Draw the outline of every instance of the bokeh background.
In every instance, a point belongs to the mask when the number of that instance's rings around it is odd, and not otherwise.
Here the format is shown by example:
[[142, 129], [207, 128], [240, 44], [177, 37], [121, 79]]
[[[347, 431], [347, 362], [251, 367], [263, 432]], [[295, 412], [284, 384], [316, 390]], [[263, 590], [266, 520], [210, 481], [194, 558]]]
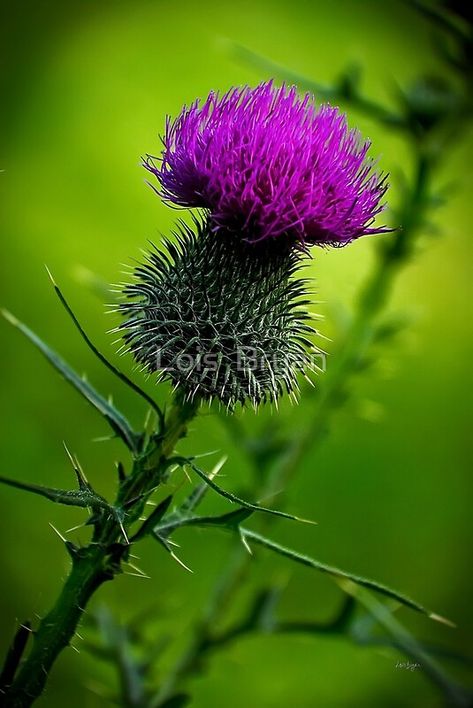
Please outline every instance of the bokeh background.
[[[127, 1], [51, 1], [3, 3], [1, 147], [1, 303], [28, 324], [104, 392], [110, 392], [138, 425], [144, 414], [141, 405], [92, 358], [56, 300], [43, 267], [46, 262], [96, 343], [113, 359], [116, 348], [106, 331], [113, 323], [102, 302], [83, 279], [88, 271], [107, 282], [119, 281], [122, 264], [139, 255], [140, 248], [169, 230], [177, 214], [163, 206], [145, 183], [139, 155], [157, 152], [165, 115], [213, 89], [269, 78], [268, 74], [236, 58], [231, 43], [244, 46], [317, 81], [328, 83], [353, 60], [363, 66], [366, 93], [389, 104], [398, 86], [422, 74], [443, 70], [432, 48], [432, 31], [428, 24], [403, 3], [371, 0], [275, 0]], [[398, 281], [390, 309], [411, 319], [405, 334], [380, 355], [375, 369], [356, 383], [356, 395], [331, 422], [331, 431], [323, 445], [308, 456], [289, 492], [291, 511], [319, 520], [316, 528], [279, 523], [272, 535], [320, 559], [391, 584], [458, 622], [454, 631], [404, 610], [398, 615], [417, 636], [468, 654], [473, 623], [471, 557], [471, 366], [472, 144], [471, 137], [453, 150], [437, 186], [449, 186], [449, 201], [434, 215], [439, 237], [431, 240]], [[393, 652], [359, 648], [330, 638], [274, 636], [244, 639], [213, 657], [206, 675], [191, 682], [194, 708], [251, 707], [440, 706], [440, 697], [421, 673], [396, 670]], [[110, 493], [114, 483], [113, 461], [127, 458], [118, 442], [99, 443], [92, 440], [108, 433], [104, 423], [56, 374], [20, 334], [1, 322], [1, 474], [64, 488], [72, 482], [61, 441], [66, 440], [101, 493]], [[49, 607], [67, 570], [66, 553], [47, 522], [63, 530], [81, 521], [82, 514], [6, 488], [0, 490], [1, 586], [0, 651], [4, 653], [18, 620], [40, 615]], [[181, 635], [201, 610], [229, 552], [230, 540], [216, 533], [189, 531], [181, 533], [181, 555], [195, 572], [187, 574], [151, 542], [140, 549], [141, 564], [152, 580], [123, 577], [101, 589], [95, 604], [106, 602], [123, 620], [154, 603], [161, 618], [152, 631]], [[316, 251], [310, 270], [317, 280], [324, 334], [334, 335], [342, 308], [350, 310], [355, 294], [373, 263], [373, 240], [366, 238], [344, 250]], [[281, 612], [293, 619], [328, 618], [341, 601], [341, 591], [328, 579], [260, 553], [252, 568], [252, 584], [272, 575], [287, 583]], [[56, 666], [42, 705], [93, 708], [109, 703], [93, 691], [98, 685], [113, 685], [113, 676], [84, 651], [66, 651]], [[206, 415], [194, 424], [192, 452], [218, 449], [230, 453], [223, 485], [244, 490], [249, 472], [243, 456], [215, 415]], [[412, 166], [404, 141], [352, 111], [349, 119], [371, 137], [382, 168], [392, 173], [391, 204], [397, 203], [399, 167], [409, 176]], [[249, 411], [245, 422], [249, 427], [260, 424]], [[208, 509], [221, 508], [220, 502], [209, 500]], [[123, 358], [120, 365], [131, 372], [131, 362]]]

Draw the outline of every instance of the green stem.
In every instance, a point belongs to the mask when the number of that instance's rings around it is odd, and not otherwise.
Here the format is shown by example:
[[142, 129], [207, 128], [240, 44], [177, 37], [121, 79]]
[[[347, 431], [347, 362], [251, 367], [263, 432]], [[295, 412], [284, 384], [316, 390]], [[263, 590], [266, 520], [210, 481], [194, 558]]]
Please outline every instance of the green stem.
[[119, 488], [115, 506], [120, 507], [125, 506], [127, 510], [127, 518], [129, 524], [141, 517], [148, 496], [165, 478], [168, 458], [172, 455], [178, 440], [186, 435], [188, 423], [195, 417], [200, 404], [199, 400], [187, 401], [178, 393], [174, 400], [164, 424], [164, 431], [162, 437], [152, 437], [146, 446], [142, 454], [135, 460], [132, 472]]
[[107, 568], [106, 555], [102, 547], [91, 545], [81, 550], [74, 558], [71, 571], [53, 608], [41, 622], [34, 636], [34, 644], [14, 683], [3, 698], [2, 705], [14, 708], [22, 708], [31, 705], [41, 694], [47, 681], [50, 670], [61, 651], [70, 644], [87, 603], [92, 595], [105, 581], [113, 578], [113, 571]]
[[[127, 557], [130, 548], [123, 537], [123, 528], [117, 519], [103, 514], [95, 523], [93, 538], [89, 545], [79, 549], [67, 543], [72, 559], [72, 567], [54, 607], [40, 623], [34, 637], [32, 649], [12, 684], [0, 698], [1, 705], [10, 708], [25, 708], [31, 705], [42, 693], [53, 665], [62, 650], [70, 645], [87, 604], [98, 588], [121, 571], [121, 561]], [[120, 485], [115, 505], [116, 509], [127, 509], [123, 527], [127, 527], [137, 520], [142, 512], [146, 499], [163, 479], [167, 459], [171, 456], [178, 441], [186, 432], [189, 421], [197, 412], [198, 402], [189, 403], [177, 396], [166, 420], [164, 434], [159, 437], [151, 437], [142, 455], [135, 457], [131, 473]]]

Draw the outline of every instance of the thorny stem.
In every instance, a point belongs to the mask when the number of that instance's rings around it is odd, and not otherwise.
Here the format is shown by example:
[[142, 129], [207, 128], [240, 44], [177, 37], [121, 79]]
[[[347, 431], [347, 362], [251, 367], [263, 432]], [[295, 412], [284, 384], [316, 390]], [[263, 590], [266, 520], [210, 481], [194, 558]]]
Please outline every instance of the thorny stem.
[[[259, 498], [269, 498], [276, 492], [287, 487], [287, 483], [295, 474], [307, 451], [314, 448], [324, 437], [330, 416], [336, 410], [347, 379], [370, 345], [374, 331], [374, 324], [389, 298], [397, 275], [411, 255], [415, 236], [423, 221], [430, 181], [432, 164], [426, 156], [420, 152], [417, 160], [413, 186], [403, 205], [400, 219], [403, 227], [378, 250], [376, 265], [371, 276], [365, 284], [359, 296], [357, 310], [345, 338], [334, 357], [332, 365], [324, 375], [318, 389], [318, 393], [310, 422], [302, 433], [279, 457], [270, 474], [259, 493]], [[213, 636], [215, 627], [221, 621], [230, 602], [239, 589], [249, 569], [250, 558], [239, 542], [223, 575], [218, 582], [208, 610], [197, 624], [190, 642], [163, 683], [153, 706], [161, 706], [187, 678], [198, 670], [202, 656], [214, 647]], [[260, 522], [269, 525], [272, 518], [266, 517]]]
[[114, 571], [107, 566], [105, 549], [98, 545], [89, 545], [73, 558], [72, 568], [55, 605], [41, 622], [34, 636], [34, 644], [16, 679], [1, 701], [2, 705], [18, 708], [31, 705], [35, 699], [41, 695], [51, 668], [60, 652], [69, 645], [74, 635], [84, 609], [93, 593], [107, 580], [113, 578]]
[[197, 412], [198, 402], [190, 403], [177, 396], [165, 423], [165, 428], [161, 436], [151, 436], [142, 453], [134, 458], [132, 471], [119, 485], [115, 508], [124, 511], [123, 521], [104, 513], [95, 520], [92, 541], [80, 549], [67, 541], [66, 545], [72, 559], [72, 567], [56, 602], [50, 612], [43, 618], [34, 634], [32, 649], [11, 684], [0, 697], [0, 705], [10, 708], [25, 708], [31, 705], [42, 693], [54, 662], [63, 649], [70, 645], [87, 604], [92, 596], [105, 581], [112, 580], [121, 570], [121, 562], [127, 559], [130, 547], [124, 533], [131, 524], [139, 518], [147, 498], [163, 479], [166, 471], [166, 464], [180, 438], [184, 436], [189, 422]]

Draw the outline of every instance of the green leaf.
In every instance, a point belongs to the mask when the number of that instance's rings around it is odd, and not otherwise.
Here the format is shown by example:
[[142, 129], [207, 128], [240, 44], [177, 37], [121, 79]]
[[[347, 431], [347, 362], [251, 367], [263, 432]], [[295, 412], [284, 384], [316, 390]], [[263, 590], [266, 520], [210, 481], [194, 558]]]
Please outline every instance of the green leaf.
[[176, 530], [180, 528], [188, 526], [207, 527], [211, 526], [218, 527], [223, 527], [232, 530], [236, 530], [240, 524], [255, 512], [255, 510], [242, 507], [234, 511], [222, 515], [214, 516], [182, 516], [175, 518], [170, 517], [165, 523], [155, 526], [153, 530], [162, 537], [166, 537]]
[[246, 507], [221, 516], [197, 516], [172, 520], [168, 523], [154, 529], [161, 542], [165, 541], [164, 536], [168, 535], [179, 528], [186, 526], [212, 526], [233, 531], [237, 530], [245, 543], [252, 541], [296, 562], [332, 576], [339, 581], [350, 581], [356, 584], [367, 588], [392, 599], [416, 611], [426, 615], [433, 620], [452, 625], [449, 621], [437, 614], [433, 613], [406, 595], [376, 581], [368, 579], [323, 563], [313, 558], [281, 545], [249, 529], [239, 525], [249, 511]]
[[0, 475], [0, 483], [25, 491], [33, 493], [44, 497], [56, 503], [67, 505], [93, 509], [105, 509], [113, 513], [114, 510], [104, 498], [89, 489], [69, 490], [56, 489], [10, 479]]
[[242, 507], [256, 511], [304, 523], [315, 524], [316, 522], [298, 517], [294, 515], [281, 511], [258, 505], [244, 500], [230, 492], [223, 489], [210, 477], [202, 470], [193, 463], [189, 458], [176, 457], [171, 460], [183, 467], [187, 465], [210, 487], [220, 495], [232, 502], [237, 504]]
[[409, 597], [380, 583], [342, 570], [336, 567], [322, 563], [308, 556], [295, 551], [279, 544], [255, 532], [245, 528], [240, 527], [240, 532], [247, 541], [251, 541], [269, 549], [298, 563], [330, 575], [339, 580], [347, 580], [351, 581], [357, 585], [365, 587], [387, 597], [391, 598], [416, 611], [426, 615], [432, 619], [445, 622], [445, 620], [427, 609]]
[[162, 430], [164, 426], [164, 413], [154, 399], [150, 396], [109, 361], [97, 348], [89, 338], [53, 277], [48, 268], [47, 270], [48, 274], [50, 278], [55, 291], [61, 303], [72, 320], [77, 329], [87, 345], [90, 349], [107, 368], [125, 384], [146, 401], [157, 414], [160, 424]]
[[103, 415], [113, 430], [125, 443], [132, 452], [138, 452], [139, 437], [135, 434], [127, 420], [113, 405], [100, 395], [87, 381], [82, 378], [29, 328], [7, 311], [3, 310], [3, 314], [8, 321], [19, 330], [36, 346], [55, 369], [95, 408]]

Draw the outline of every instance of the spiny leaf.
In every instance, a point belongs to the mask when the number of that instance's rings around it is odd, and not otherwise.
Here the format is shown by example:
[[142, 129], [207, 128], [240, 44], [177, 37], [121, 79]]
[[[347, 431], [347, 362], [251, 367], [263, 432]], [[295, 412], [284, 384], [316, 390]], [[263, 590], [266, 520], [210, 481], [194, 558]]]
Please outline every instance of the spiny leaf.
[[240, 509], [232, 513], [217, 517], [191, 517], [173, 521], [156, 529], [157, 533], [169, 534], [178, 528], [191, 525], [200, 526], [215, 526], [223, 529], [238, 530], [244, 542], [252, 541], [296, 562], [332, 576], [339, 580], [348, 580], [395, 600], [408, 607], [427, 616], [436, 621], [452, 625], [449, 621], [437, 614], [433, 613], [406, 595], [376, 581], [368, 579], [323, 563], [303, 554], [281, 545], [251, 530], [240, 526], [240, 522], [244, 520], [241, 515], [249, 510]]
[[215, 526], [224, 526], [232, 529], [236, 528], [244, 521], [257, 511], [246, 507], [242, 507], [234, 511], [218, 516], [211, 516], [195, 517], [194, 521], [200, 521], [200, 525]]
[[82, 378], [29, 328], [10, 313], [4, 310], [3, 315], [9, 322], [23, 333], [41, 352], [56, 370], [95, 408], [104, 416], [113, 430], [125, 443], [132, 452], [138, 452], [138, 437], [134, 432], [126, 419], [113, 405], [104, 398], [86, 381]]
[[365, 587], [385, 596], [396, 600], [402, 604], [435, 620], [443, 619], [433, 613], [409, 597], [378, 582], [359, 576], [353, 574], [335, 567], [320, 562], [304, 554], [295, 551], [279, 544], [255, 532], [245, 528], [240, 527], [240, 531], [245, 538], [269, 549], [298, 563], [312, 568], [321, 572], [326, 573], [340, 580], [349, 580], [358, 585]]
[[227, 528], [233, 530], [237, 529], [240, 524], [255, 512], [255, 510], [242, 507], [234, 511], [222, 515], [214, 516], [194, 516], [171, 518], [159, 526], [155, 526], [154, 531], [163, 537], [168, 535], [180, 528], [188, 526], [206, 527], [213, 526]]
[[106, 509], [113, 512], [113, 509], [104, 498], [88, 489], [80, 490], [66, 490], [51, 488], [10, 479], [0, 475], [0, 483], [19, 489], [40, 495], [56, 503], [94, 509]]
[[161, 409], [151, 396], [150, 396], [109, 361], [97, 348], [89, 338], [53, 277], [47, 266], [46, 269], [55, 291], [60, 301], [87, 345], [91, 350], [106, 367], [124, 383], [147, 402], [156, 413], [160, 422], [161, 429], [163, 429], [164, 423], [164, 416]]
[[168, 509], [174, 496], [171, 494], [159, 503], [132, 538], [131, 541], [136, 541], [150, 534], [156, 527]]
[[202, 470], [193, 463], [190, 458], [174, 457], [174, 461], [184, 467], [187, 465], [207, 484], [220, 495], [232, 502], [236, 503], [242, 507], [256, 511], [266, 513], [284, 518], [310, 524], [315, 524], [316, 522], [298, 517], [285, 512], [265, 507], [245, 501], [232, 493], [227, 491], [222, 488]]

